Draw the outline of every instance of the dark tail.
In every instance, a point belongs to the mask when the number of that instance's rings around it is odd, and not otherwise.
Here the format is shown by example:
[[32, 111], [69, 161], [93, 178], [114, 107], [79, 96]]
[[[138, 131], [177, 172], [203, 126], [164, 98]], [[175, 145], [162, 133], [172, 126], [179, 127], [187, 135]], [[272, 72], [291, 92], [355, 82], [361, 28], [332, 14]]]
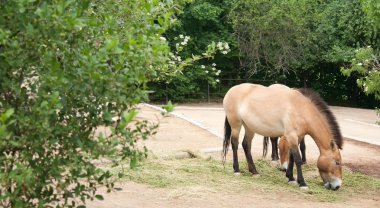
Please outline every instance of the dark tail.
[[268, 150], [269, 137], [264, 137], [263, 142], [263, 156], [261, 157], [265, 158], [267, 154]]
[[224, 138], [223, 145], [222, 156], [222, 160], [223, 164], [224, 164], [226, 160], [226, 156], [228, 151], [231, 139], [231, 127], [228, 121], [227, 117], [225, 118], [224, 131]]

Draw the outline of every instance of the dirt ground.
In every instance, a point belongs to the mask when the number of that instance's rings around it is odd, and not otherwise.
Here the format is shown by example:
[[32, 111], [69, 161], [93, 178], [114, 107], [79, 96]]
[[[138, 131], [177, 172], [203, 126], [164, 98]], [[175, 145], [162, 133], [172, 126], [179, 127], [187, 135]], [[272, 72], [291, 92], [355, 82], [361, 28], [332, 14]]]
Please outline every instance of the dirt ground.
[[[355, 197], [340, 203], [332, 203], [310, 200], [298, 194], [285, 192], [276, 192], [275, 196], [273, 194], [252, 188], [243, 192], [235, 193], [231, 190], [226, 192], [218, 192], [208, 189], [207, 185], [195, 187], [188, 187], [192, 190], [181, 190], [180, 195], [170, 188], [155, 188], [145, 185], [132, 182], [125, 182], [118, 185], [124, 189], [115, 193], [104, 194], [105, 201], [94, 201], [87, 204], [87, 207], [100, 208], [149, 207], [165, 207], [169, 208], [180, 207], [295, 207], [319, 207], [323, 206], [348, 208], [353, 207], [380, 207], [380, 195], [361, 197]], [[158, 157], [179, 157], [186, 156], [188, 150], [196, 154], [205, 155], [208, 151], [213, 157], [220, 158], [220, 149], [222, 145], [222, 140], [213, 134], [201, 128], [195, 126], [184, 120], [174, 117], [167, 117], [163, 118], [158, 111], [142, 106], [139, 118], [154, 121], [160, 121], [160, 127], [158, 133], [153, 137], [144, 143], [151, 152]], [[380, 147], [371, 145], [364, 143], [351, 140], [346, 140], [342, 154], [344, 165], [354, 170], [380, 178]], [[306, 138], [307, 146], [307, 155], [308, 163], [314, 163], [318, 156], [318, 152], [317, 148], [311, 139]], [[256, 139], [257, 146], [253, 144], [252, 151], [254, 158], [260, 158], [262, 151], [262, 139]], [[245, 159], [240, 149], [240, 161]]]

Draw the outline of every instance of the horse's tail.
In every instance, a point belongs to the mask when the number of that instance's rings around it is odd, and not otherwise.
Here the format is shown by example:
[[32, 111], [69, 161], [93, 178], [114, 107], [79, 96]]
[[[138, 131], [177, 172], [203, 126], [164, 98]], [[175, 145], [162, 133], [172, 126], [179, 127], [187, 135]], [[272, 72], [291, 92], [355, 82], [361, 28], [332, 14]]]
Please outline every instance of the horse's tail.
[[263, 142], [263, 156], [261, 157], [265, 158], [267, 154], [268, 150], [269, 137], [264, 137]]
[[225, 118], [224, 131], [224, 139], [223, 143], [222, 158], [223, 166], [225, 162], [226, 161], [226, 157], [229, 147], [231, 139], [231, 127], [228, 121], [227, 117]]

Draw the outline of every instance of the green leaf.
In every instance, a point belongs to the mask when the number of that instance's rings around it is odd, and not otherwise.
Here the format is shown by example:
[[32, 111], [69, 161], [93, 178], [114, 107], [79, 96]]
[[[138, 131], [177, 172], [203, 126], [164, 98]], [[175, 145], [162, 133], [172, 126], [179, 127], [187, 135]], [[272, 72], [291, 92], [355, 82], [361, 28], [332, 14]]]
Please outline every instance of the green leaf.
[[122, 116], [122, 120], [124, 121], [126, 125], [130, 123], [135, 117], [138, 113], [136, 110], [132, 109], [133, 110], [123, 112]]
[[2, 114], [0, 118], [2, 123], [5, 124], [8, 119], [14, 114], [14, 109], [12, 108], [10, 109], [9, 109], [3, 114]]
[[114, 54], [120, 54], [124, 53], [124, 50], [119, 47], [118, 47], [114, 50]]
[[95, 195], [95, 198], [102, 201], [103, 199], [104, 201], [104, 197], [101, 195]]
[[173, 112], [175, 107], [175, 104], [174, 106], [170, 100], [169, 100], [167, 104], [161, 107], [167, 112], [165, 113], [168, 113]]
[[56, 91], [52, 93], [51, 98], [51, 105], [54, 106], [58, 103], [59, 99], [59, 92]]
[[111, 51], [115, 49], [118, 43], [118, 39], [116, 38], [111, 38], [113, 39], [108, 39], [105, 41], [106, 49], [107, 51]]

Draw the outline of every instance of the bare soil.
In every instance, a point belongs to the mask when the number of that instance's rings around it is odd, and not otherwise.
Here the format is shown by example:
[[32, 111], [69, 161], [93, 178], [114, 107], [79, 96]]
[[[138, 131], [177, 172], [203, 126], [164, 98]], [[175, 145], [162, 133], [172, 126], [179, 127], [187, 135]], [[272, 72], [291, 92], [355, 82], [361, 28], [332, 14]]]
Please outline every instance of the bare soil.
[[[187, 187], [182, 190], [166, 188], [156, 188], [146, 185], [133, 182], [124, 182], [117, 185], [124, 190], [111, 193], [104, 193], [105, 201], [93, 201], [88, 203], [87, 207], [105, 208], [144, 207], [165, 207], [169, 208], [180, 207], [291, 207], [321, 207], [323, 206], [349, 208], [354, 207], [380, 207], [380, 196], [378, 193], [371, 195], [353, 197], [343, 202], [331, 203], [312, 200], [299, 194], [284, 192], [277, 192], [273, 194], [266, 191], [256, 189], [253, 187], [242, 192], [235, 192], [232, 190], [220, 191], [212, 190], [205, 183], [203, 186]], [[205, 130], [195, 126], [181, 119], [173, 117], [162, 117], [158, 111], [142, 106], [142, 111], [139, 115], [139, 119], [147, 119], [154, 122], [160, 121], [160, 127], [158, 133], [152, 138], [146, 141], [145, 144], [152, 154], [158, 157], [179, 157], [186, 156], [188, 151], [201, 155], [205, 152], [210, 152], [211, 157], [220, 158], [220, 149], [222, 145], [222, 140], [213, 134]], [[345, 165], [355, 171], [359, 171], [366, 174], [380, 178], [380, 147], [352, 140], [346, 140], [342, 153], [342, 157]], [[306, 138], [307, 152], [307, 157], [308, 163], [314, 163], [318, 156], [318, 150], [311, 139]], [[255, 139], [258, 145], [253, 145], [252, 152], [255, 158], [260, 158], [262, 151], [262, 139]], [[240, 150], [239, 161], [245, 160], [244, 154]], [[203, 115], [206, 120], [208, 115]]]

